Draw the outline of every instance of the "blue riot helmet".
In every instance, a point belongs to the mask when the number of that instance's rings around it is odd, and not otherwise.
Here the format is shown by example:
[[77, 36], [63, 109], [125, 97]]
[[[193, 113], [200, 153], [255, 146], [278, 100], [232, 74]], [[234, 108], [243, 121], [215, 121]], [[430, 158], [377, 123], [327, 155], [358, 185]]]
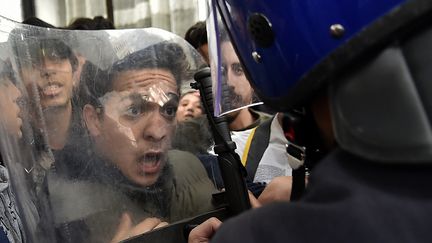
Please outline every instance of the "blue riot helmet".
[[331, 114], [334, 132], [337, 142], [344, 150], [371, 160], [398, 163], [424, 162], [432, 159], [432, 134], [430, 118], [432, 113], [430, 76], [430, 40], [432, 33], [429, 23], [432, 10], [432, 2], [419, 0], [361, 1], [357, 0], [341, 1], [334, 0], [324, 1], [275, 1], [213, 0], [209, 3], [210, 14], [208, 20], [209, 44], [216, 68], [213, 73], [223, 72], [223, 68], [217, 62], [221, 55], [221, 50], [216, 48], [222, 32], [226, 29], [253, 88], [266, 105], [282, 111], [305, 105], [319, 92], [329, 92]]

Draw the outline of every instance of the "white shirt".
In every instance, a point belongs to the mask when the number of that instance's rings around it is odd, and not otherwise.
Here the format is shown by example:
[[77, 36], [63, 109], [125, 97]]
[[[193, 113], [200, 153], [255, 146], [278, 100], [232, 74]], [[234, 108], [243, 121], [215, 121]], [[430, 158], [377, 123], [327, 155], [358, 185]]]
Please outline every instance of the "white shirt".
[[278, 120], [276, 115], [271, 124], [270, 131], [270, 135], [269, 142], [268, 146], [263, 155], [260, 161], [254, 178], [254, 182], [264, 182], [269, 183], [274, 177], [283, 176], [292, 176], [292, 169], [300, 167], [299, 161], [294, 158], [287, 153], [286, 148], [288, 141], [285, 136], [282, 128]]
[[232, 131], [231, 134], [232, 141], [235, 142], [237, 149], [236, 147], [235, 152], [240, 156], [240, 160], [242, 158], [246, 145], [248, 139], [250, 135], [253, 130], [253, 128], [250, 129], [241, 131]]

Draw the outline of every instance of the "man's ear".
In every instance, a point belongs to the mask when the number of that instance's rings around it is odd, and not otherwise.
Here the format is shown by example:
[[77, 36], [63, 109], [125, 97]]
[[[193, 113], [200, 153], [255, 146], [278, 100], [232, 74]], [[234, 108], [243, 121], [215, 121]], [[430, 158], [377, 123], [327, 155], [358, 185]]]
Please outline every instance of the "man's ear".
[[101, 124], [100, 119], [96, 110], [92, 105], [86, 104], [83, 109], [83, 118], [86, 126], [89, 132], [92, 137], [96, 137], [100, 135], [101, 128]]

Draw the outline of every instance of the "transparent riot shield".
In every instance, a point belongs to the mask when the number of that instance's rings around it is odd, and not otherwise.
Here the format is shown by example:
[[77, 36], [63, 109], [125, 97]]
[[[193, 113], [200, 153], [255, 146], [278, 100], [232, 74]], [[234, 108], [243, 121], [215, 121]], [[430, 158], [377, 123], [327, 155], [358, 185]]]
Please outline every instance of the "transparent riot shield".
[[171, 148], [171, 143], [177, 126], [176, 115], [181, 90], [193, 79], [193, 74], [205, 64], [198, 52], [181, 38], [171, 33], [156, 28], [129, 30], [73, 31], [41, 28], [21, 24], [0, 18], [0, 28], [1, 92], [5, 94], [0, 97], [0, 107], [2, 111], [0, 131], [2, 135], [0, 146], [4, 163], [9, 172], [24, 240], [28, 242], [118, 242], [160, 227], [207, 212], [215, 208], [212, 202], [212, 194], [216, 189], [200, 160], [193, 154]]

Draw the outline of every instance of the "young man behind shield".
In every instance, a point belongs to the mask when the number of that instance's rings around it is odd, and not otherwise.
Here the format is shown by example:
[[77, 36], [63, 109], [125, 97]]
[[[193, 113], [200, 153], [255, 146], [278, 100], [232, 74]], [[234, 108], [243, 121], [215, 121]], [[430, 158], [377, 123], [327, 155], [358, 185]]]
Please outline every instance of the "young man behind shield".
[[[190, 154], [180, 151], [170, 150], [170, 143], [176, 124], [175, 116], [178, 103], [178, 90], [179, 84], [188, 68], [182, 47], [174, 42], [165, 41], [132, 53], [114, 64], [108, 72], [101, 71], [90, 64], [84, 66], [81, 82], [83, 109], [83, 118], [92, 143], [89, 161], [81, 168], [67, 168], [69, 164], [65, 163], [67, 173], [66, 177], [59, 172], [51, 174], [48, 182], [51, 201], [55, 202], [68, 197], [68, 191], [74, 191], [74, 195], [81, 200], [74, 202], [73, 212], [63, 210], [64, 204], [53, 205], [53, 209], [56, 214], [55, 223], [61, 230], [62, 239], [69, 237], [82, 237], [91, 242], [119, 241], [152, 229], [162, 221], [171, 222], [194, 216], [212, 209], [211, 196], [214, 188], [199, 160]], [[67, 229], [78, 229], [77, 234], [67, 235]], [[71, 184], [71, 179], [79, 181]], [[84, 231], [89, 233], [80, 236]]]

